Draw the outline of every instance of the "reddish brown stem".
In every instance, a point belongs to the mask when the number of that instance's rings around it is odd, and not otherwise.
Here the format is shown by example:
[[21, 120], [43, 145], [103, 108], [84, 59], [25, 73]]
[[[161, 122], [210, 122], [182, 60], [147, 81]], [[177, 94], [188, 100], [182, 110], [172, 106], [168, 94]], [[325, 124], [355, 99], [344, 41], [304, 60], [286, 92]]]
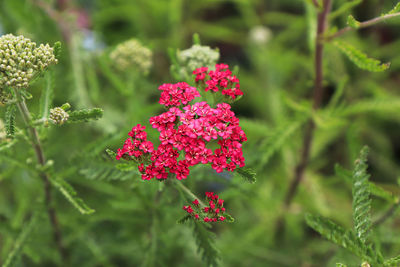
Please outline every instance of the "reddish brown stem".
[[[63, 261], [67, 259], [66, 251], [63, 245], [61, 232], [56, 212], [52, 205], [51, 185], [49, 178], [45, 172], [40, 172], [39, 175], [43, 181], [44, 185], [45, 201], [47, 212], [49, 217], [53, 232], [53, 239], [56, 244]], [[23, 98], [16, 92], [18, 99], [17, 105], [19, 109], [22, 116], [24, 122], [28, 129], [31, 139], [32, 145], [34, 149], [37, 159], [38, 163], [42, 166], [44, 166], [46, 162], [45, 158], [37, 130], [31, 124], [32, 119], [29, 111]]]
[[[277, 237], [280, 237], [284, 231], [284, 217], [292, 202], [297, 192], [298, 187], [302, 180], [309, 160], [315, 126], [314, 121], [309, 120], [307, 124], [303, 140], [303, 144], [300, 156], [301, 157], [299, 162], [295, 168], [294, 175], [284, 199], [282, 214], [278, 218], [276, 224], [276, 233]], [[332, 0], [324, 0], [323, 5], [323, 9], [318, 13], [317, 26], [316, 46], [315, 53], [315, 78], [313, 98], [313, 108], [314, 110], [318, 109], [321, 105], [324, 93], [323, 82], [323, 59], [324, 43], [322, 42], [323, 36], [327, 27], [327, 18], [331, 8]]]

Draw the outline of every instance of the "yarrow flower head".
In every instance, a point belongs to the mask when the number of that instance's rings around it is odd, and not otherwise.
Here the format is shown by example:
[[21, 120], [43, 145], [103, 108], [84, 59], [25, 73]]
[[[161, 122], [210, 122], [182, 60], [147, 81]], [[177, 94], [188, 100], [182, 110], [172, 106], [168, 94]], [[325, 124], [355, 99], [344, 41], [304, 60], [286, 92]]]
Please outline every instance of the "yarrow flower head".
[[216, 222], [220, 222], [225, 221], [228, 217], [230, 222], [234, 219], [227, 214], [226, 215], [226, 210], [223, 205], [224, 205], [224, 200], [218, 197], [218, 195], [213, 192], [205, 192], [207, 206], [202, 205], [196, 198], [192, 203], [192, 205], [183, 206], [183, 210], [184, 210], [195, 220], [203, 221], [207, 223]]
[[35, 42], [33, 42], [29, 39], [22, 36], [15, 36], [11, 34], [0, 36], [0, 92], [4, 88], [7, 87], [19, 89], [28, 87], [30, 81], [39, 73], [45, 70], [49, 66], [57, 63], [54, 53], [53, 48], [47, 44], [45, 45], [41, 44], [38, 48]]
[[242, 96], [244, 94], [240, 89], [239, 79], [229, 70], [229, 66], [226, 64], [215, 64], [215, 70], [210, 70], [206, 67], [202, 67], [192, 71], [195, 76], [195, 80], [200, 86], [204, 86], [204, 91], [219, 92], [228, 97], [228, 99], [235, 100], [238, 96]]
[[[210, 164], [213, 169], [219, 173], [225, 170], [233, 171], [238, 167], [245, 167], [242, 149], [242, 143], [247, 141], [247, 137], [239, 125], [239, 120], [231, 109], [230, 105], [226, 103], [217, 104], [214, 109], [205, 101], [189, 104], [200, 95], [196, 88], [181, 82], [176, 84], [163, 84], [158, 89], [162, 91], [159, 103], [170, 109], [157, 116], [151, 117], [149, 121], [152, 127], [158, 130], [160, 143], [157, 148], [147, 139], [144, 126], [138, 125], [131, 130], [136, 134], [128, 133], [132, 138], [128, 138], [125, 142], [122, 149], [118, 149], [116, 158], [130, 160], [140, 163], [138, 167], [144, 180], [159, 179], [166, 179], [169, 175], [173, 175], [179, 180], [187, 178], [190, 172], [189, 167], [199, 164]], [[220, 70], [228, 65], [221, 65]]]
[[189, 77], [194, 70], [203, 66], [211, 68], [216, 64], [219, 59], [220, 55], [218, 49], [213, 49], [208, 46], [203, 46], [196, 44], [191, 47], [191, 48], [177, 52], [177, 59], [179, 66], [179, 71], [182, 77]]
[[122, 72], [126, 71], [130, 69], [136, 69], [140, 72], [144, 74], [148, 73], [152, 65], [152, 51], [148, 48], [142, 45], [138, 40], [134, 39], [129, 40], [124, 42], [116, 46], [114, 50], [111, 52], [110, 57], [114, 64], [117, 69]]
[[61, 125], [68, 120], [69, 116], [69, 115], [64, 109], [60, 107], [58, 107], [50, 109], [50, 113], [49, 120], [54, 124]]

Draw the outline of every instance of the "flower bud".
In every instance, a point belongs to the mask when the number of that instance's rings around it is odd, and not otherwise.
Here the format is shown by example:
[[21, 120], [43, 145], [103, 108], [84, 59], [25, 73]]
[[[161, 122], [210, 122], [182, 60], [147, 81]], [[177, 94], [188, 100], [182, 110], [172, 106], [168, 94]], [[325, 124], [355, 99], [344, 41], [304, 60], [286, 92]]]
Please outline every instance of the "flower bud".
[[130, 69], [134, 69], [141, 73], [146, 74], [148, 73], [152, 65], [152, 53], [150, 49], [142, 45], [139, 41], [135, 39], [131, 39], [120, 44], [116, 46], [114, 50], [111, 52], [110, 57], [113, 62], [116, 69], [122, 72], [124, 72]]
[[69, 115], [65, 110], [60, 107], [55, 107], [57, 108], [50, 109], [50, 115], [49, 120], [53, 123], [59, 125], [61, 125], [68, 120], [69, 116]]

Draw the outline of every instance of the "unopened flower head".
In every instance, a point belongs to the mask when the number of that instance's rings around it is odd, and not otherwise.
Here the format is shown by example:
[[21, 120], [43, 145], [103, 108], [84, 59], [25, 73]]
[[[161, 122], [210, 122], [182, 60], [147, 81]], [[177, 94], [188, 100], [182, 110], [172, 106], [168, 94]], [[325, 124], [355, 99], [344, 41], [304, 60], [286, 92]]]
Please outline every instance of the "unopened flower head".
[[111, 52], [110, 57], [114, 64], [116, 68], [120, 71], [125, 71], [131, 69], [136, 69], [140, 72], [144, 74], [148, 73], [152, 65], [152, 51], [148, 48], [142, 45], [139, 41], [135, 39], [131, 39], [120, 44], [116, 46], [116, 48]]
[[49, 120], [53, 123], [59, 125], [61, 125], [68, 120], [69, 116], [69, 115], [65, 110], [60, 107], [55, 107], [57, 108], [50, 109], [50, 113]]
[[194, 70], [201, 67], [205, 67], [212, 68], [216, 64], [219, 59], [220, 55], [218, 49], [212, 49], [208, 46], [194, 45], [190, 48], [182, 51], [177, 51], [177, 56], [178, 62], [181, 67], [180, 71], [181, 71], [184, 76], [186, 75], [190, 77], [190, 76]]
[[15, 36], [11, 34], [0, 36], [0, 88], [7, 87], [18, 88], [27, 88], [30, 82], [35, 75], [45, 70], [49, 66], [57, 63], [57, 59], [55, 58], [53, 48], [47, 44], [45, 45], [41, 44], [37, 47], [36, 43], [31, 41], [31, 40], [22, 36]]

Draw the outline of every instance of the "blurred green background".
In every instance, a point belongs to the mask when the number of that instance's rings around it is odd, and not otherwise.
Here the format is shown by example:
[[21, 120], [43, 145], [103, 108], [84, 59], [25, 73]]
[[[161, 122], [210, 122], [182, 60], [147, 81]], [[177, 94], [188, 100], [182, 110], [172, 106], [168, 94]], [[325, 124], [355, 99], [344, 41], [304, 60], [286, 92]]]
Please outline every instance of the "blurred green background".
[[[400, 127], [400, 20], [396, 18], [366, 29], [351, 32], [340, 37], [375, 58], [391, 63], [390, 69], [382, 73], [371, 73], [358, 69], [332, 45], [326, 44], [324, 85], [326, 92], [322, 110], [313, 114], [317, 127], [309, 164], [295, 201], [286, 215], [286, 230], [283, 236], [275, 238], [275, 221], [282, 212], [282, 202], [299, 157], [305, 123], [304, 115], [310, 112], [314, 76], [313, 61], [316, 21], [316, 11], [308, 0], [233, 0], [229, 1], [149, 0], [88, 0], [72, 1], [0, 0], [0, 34], [21, 34], [39, 43], [63, 42], [62, 58], [56, 68], [55, 107], [69, 101], [73, 108], [100, 107], [105, 110], [102, 120], [83, 125], [70, 125], [54, 128], [45, 139], [44, 148], [48, 158], [53, 159], [59, 176], [70, 182], [89, 206], [97, 211], [91, 215], [80, 215], [57, 191], [53, 191], [66, 247], [70, 258], [68, 266], [203, 266], [190, 226], [175, 224], [185, 213], [180, 209], [185, 203], [175, 188], [165, 188], [161, 197], [157, 197], [159, 185], [157, 181], [142, 181], [136, 172], [119, 172], [105, 154], [106, 147], [115, 150], [121, 146], [131, 128], [138, 123], [148, 126], [150, 138], [156, 140], [157, 134], [149, 128], [148, 118], [164, 111], [158, 106], [159, 84], [176, 82], [170, 72], [171, 60], [170, 53], [191, 47], [193, 34], [198, 32], [202, 44], [219, 49], [222, 62], [239, 67], [239, 77], [244, 97], [232, 106], [249, 140], [243, 147], [247, 166], [257, 170], [257, 183], [249, 184], [231, 174], [217, 175], [210, 167], [194, 168], [184, 184], [200, 196], [206, 191], [217, 191], [225, 201], [227, 209], [236, 220], [233, 224], [216, 225], [213, 229], [224, 266], [335, 266], [335, 262], [360, 263], [353, 256], [322, 238], [305, 224], [304, 213], [309, 212], [323, 215], [348, 228], [352, 226], [351, 203], [351, 184], [334, 173], [335, 162], [351, 170], [362, 145], [371, 147], [369, 171], [373, 181], [395, 195], [399, 195]], [[27, 144], [23, 142], [0, 154], [0, 259], [4, 260], [34, 207], [33, 200], [41, 191], [41, 180], [23, 167], [36, 159]], [[43, 217], [24, 247], [16, 266], [57, 266], [62, 264], [53, 244], [47, 217]], [[153, 51], [153, 66], [147, 76], [131, 69], [124, 73], [115, 69], [108, 53], [118, 44], [132, 38], [136, 39]], [[361, 21], [375, 17], [391, 9], [398, 2], [394, 0], [363, 0], [354, 9], [331, 17], [331, 26], [344, 27], [349, 13]], [[400, 252], [400, 220], [397, 212], [374, 231], [374, 238], [378, 239], [387, 258]], [[379, 218], [390, 207], [390, 203], [378, 197], [373, 197], [373, 219]], [[33, 112], [38, 110], [38, 99], [45, 81], [38, 81], [30, 88], [34, 98], [27, 103]], [[349, 1], [334, 0], [333, 13]]]

